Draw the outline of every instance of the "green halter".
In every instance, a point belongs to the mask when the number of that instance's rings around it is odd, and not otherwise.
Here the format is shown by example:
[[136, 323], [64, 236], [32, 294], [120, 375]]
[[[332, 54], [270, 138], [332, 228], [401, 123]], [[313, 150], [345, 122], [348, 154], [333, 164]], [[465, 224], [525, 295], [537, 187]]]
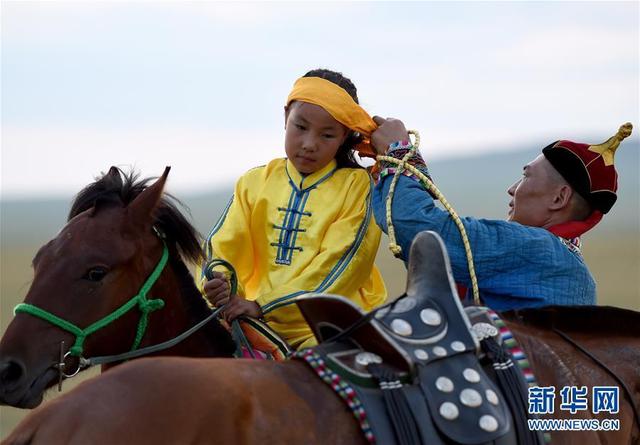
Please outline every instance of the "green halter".
[[126, 303], [108, 315], [83, 329], [45, 310], [30, 304], [24, 303], [18, 304], [14, 310], [14, 314], [21, 313], [26, 313], [38, 317], [51, 323], [75, 335], [76, 339], [75, 343], [69, 352], [73, 356], [81, 356], [83, 351], [83, 344], [86, 337], [101, 329], [116, 320], [137, 305], [142, 313], [138, 325], [135, 339], [132, 347], [132, 351], [137, 349], [143, 337], [147, 327], [149, 313], [156, 310], [164, 307], [165, 303], [162, 299], [158, 299], [148, 300], [146, 296], [161, 274], [168, 260], [169, 254], [166, 243], [163, 239], [163, 253], [161, 258], [151, 274], [142, 286], [139, 292]]

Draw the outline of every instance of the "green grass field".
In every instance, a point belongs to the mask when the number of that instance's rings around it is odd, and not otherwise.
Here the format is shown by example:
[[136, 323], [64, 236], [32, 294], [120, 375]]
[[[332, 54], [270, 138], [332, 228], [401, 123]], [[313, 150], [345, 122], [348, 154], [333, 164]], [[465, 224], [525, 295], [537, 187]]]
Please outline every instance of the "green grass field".
[[[598, 233], [585, 240], [584, 255], [598, 284], [598, 304], [616, 306], [640, 310], [640, 240], [635, 232], [623, 233]], [[12, 317], [13, 307], [23, 299], [29, 287], [32, 274], [30, 266], [31, 260], [37, 249], [37, 246], [5, 247], [0, 253], [0, 332], [4, 332]], [[396, 297], [404, 291], [406, 276], [403, 264], [392, 256], [387, 249], [387, 239], [383, 238], [377, 262], [387, 283], [390, 297]], [[0, 411], [0, 439], [5, 437], [28, 411], [3, 407]], [[64, 393], [86, 378], [97, 375], [98, 369], [85, 372], [83, 377], [79, 377], [64, 385]], [[59, 395], [55, 389], [49, 392], [46, 399], [50, 399]]]

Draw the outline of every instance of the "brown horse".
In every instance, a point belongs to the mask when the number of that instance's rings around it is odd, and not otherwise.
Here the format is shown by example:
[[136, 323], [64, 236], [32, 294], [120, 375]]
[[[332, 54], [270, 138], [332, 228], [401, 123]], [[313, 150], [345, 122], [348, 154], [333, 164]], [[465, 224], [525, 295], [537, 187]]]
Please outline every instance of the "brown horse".
[[[242, 360], [175, 358], [142, 359], [127, 363], [85, 383], [73, 391], [33, 411], [3, 443], [143, 443], [361, 443], [365, 441], [353, 417], [339, 398], [300, 361], [282, 363]], [[196, 251], [177, 241], [175, 226], [166, 222], [162, 190], [167, 173], [158, 182], [141, 192], [143, 186], [118, 194], [118, 199], [82, 200], [74, 206], [69, 224], [34, 258], [35, 280], [24, 302], [43, 308], [79, 326], [86, 326], [122, 306], [142, 285], [162, 255], [163, 242], [152, 230], [154, 223], [166, 236], [174, 266], [164, 270], [147, 297], [167, 299], [166, 307], [153, 313], [141, 345], [169, 338], [191, 322], [179, 306], [203, 304], [184, 265], [178, 267], [178, 247], [185, 254]], [[509, 314], [507, 323], [528, 355], [540, 386], [619, 385], [608, 372], [562, 337], [559, 330], [597, 357], [627, 384], [631, 394], [620, 391], [620, 431], [553, 433], [554, 444], [632, 444], [640, 442], [640, 429], [634, 418], [630, 402], [640, 403], [640, 313], [618, 309], [593, 307], [531, 310]], [[59, 361], [59, 341], [78, 346], [77, 337], [29, 313], [19, 312], [0, 344], [3, 400], [32, 407], [42, 396], [34, 393], [55, 383], [57, 372], [50, 367]], [[132, 348], [139, 316], [128, 313], [89, 337], [83, 345], [83, 355], [118, 353]], [[190, 340], [193, 348], [174, 351], [196, 355], [230, 355], [232, 348], [227, 332], [216, 324], [206, 338]], [[172, 316], [157, 325], [161, 313], [169, 309], [181, 323], [170, 323]], [[586, 411], [570, 418], [596, 417]], [[115, 180], [121, 176], [112, 170], [108, 176]], [[202, 306], [198, 311], [200, 319], [208, 311]]]
[[[146, 187], [147, 180], [136, 182], [135, 174], [126, 175], [114, 167], [106, 175], [80, 192], [71, 207], [68, 223], [57, 236], [40, 249], [33, 260], [34, 279], [23, 303], [47, 312], [83, 329], [119, 309], [140, 292], [143, 285], [167, 250], [168, 257], [166, 265], [143, 299], [139, 297], [129, 311], [87, 336], [82, 345], [82, 356], [88, 357], [123, 353], [131, 349], [146, 320], [144, 311], [149, 309], [148, 324], [139, 342], [139, 347], [161, 343], [184, 331], [209, 314], [210, 310], [201, 297], [182, 258], [198, 262], [202, 255], [197, 233], [180, 212], [170, 198], [162, 194], [168, 171], [152, 186]], [[44, 391], [58, 381], [58, 371], [53, 365], [60, 362], [60, 345], [64, 340], [65, 352], [78, 342], [78, 336], [31, 313], [18, 312], [0, 342], [0, 403], [23, 408], [33, 408], [41, 402]], [[214, 321], [183, 342], [161, 354], [201, 357], [230, 357], [235, 347], [226, 330]], [[77, 366], [77, 359], [66, 357], [67, 371]], [[163, 303], [152, 303], [162, 298], [165, 307], [154, 309]]]
[[[346, 444], [365, 443], [352, 415], [338, 397], [299, 361], [280, 362], [216, 359], [156, 358], [135, 360], [84, 383], [71, 392], [39, 408], [20, 424], [4, 444], [108, 444], [119, 443], [160, 444], [250, 444], [265, 443]], [[512, 315], [508, 325], [528, 353], [540, 385], [560, 387], [566, 385], [617, 385], [612, 377], [559, 336], [553, 329], [561, 329], [584, 347], [593, 352], [630, 385], [636, 404], [640, 398], [640, 353], [639, 318], [636, 312], [608, 308], [560, 308], [547, 311], [523, 311]], [[621, 393], [620, 430], [605, 432], [559, 432], [551, 434], [553, 444], [636, 444], [640, 442], [640, 432], [628, 399]], [[612, 320], [620, 327], [604, 329], [607, 319]], [[599, 418], [586, 412], [573, 418]]]
[[[620, 387], [620, 410], [616, 417], [620, 422], [620, 431], [569, 431], [552, 433], [552, 443], [573, 444], [640, 444], [640, 427], [637, 410], [640, 405], [640, 313], [612, 307], [580, 306], [531, 309], [502, 314], [507, 325], [526, 354], [539, 386], [553, 386], [557, 389], [566, 386], [587, 386], [590, 395], [594, 386], [621, 386], [613, 375], [620, 377], [630, 391], [629, 395]], [[565, 418], [602, 419], [600, 415], [594, 415], [589, 411], [579, 411], [580, 414], [569, 415]], [[584, 349], [602, 363], [600, 365], [578, 348]], [[559, 409], [560, 400], [558, 396], [555, 402], [555, 413], [564, 412]], [[555, 414], [559, 418], [564, 416]]]

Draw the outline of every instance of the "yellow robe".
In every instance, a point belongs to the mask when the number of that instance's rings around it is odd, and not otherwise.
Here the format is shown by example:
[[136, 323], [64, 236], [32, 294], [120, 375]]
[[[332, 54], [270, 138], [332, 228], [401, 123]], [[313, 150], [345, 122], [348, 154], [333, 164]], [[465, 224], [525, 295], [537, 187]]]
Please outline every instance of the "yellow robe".
[[[365, 310], [369, 310], [386, 300], [386, 291], [381, 275], [374, 262], [381, 235], [373, 217], [371, 202], [373, 185], [365, 169], [337, 168], [335, 160], [319, 171], [305, 177], [301, 175], [288, 159], [275, 159], [267, 165], [250, 170], [239, 179], [236, 185], [233, 198], [210, 233], [205, 246], [208, 258], [221, 258], [230, 262], [236, 270], [239, 283], [238, 294], [259, 304], [268, 324], [291, 345], [298, 348], [315, 344], [315, 338], [292, 299], [297, 296], [310, 292], [330, 293], [345, 296]], [[200, 268], [200, 286], [204, 281], [204, 271]]]

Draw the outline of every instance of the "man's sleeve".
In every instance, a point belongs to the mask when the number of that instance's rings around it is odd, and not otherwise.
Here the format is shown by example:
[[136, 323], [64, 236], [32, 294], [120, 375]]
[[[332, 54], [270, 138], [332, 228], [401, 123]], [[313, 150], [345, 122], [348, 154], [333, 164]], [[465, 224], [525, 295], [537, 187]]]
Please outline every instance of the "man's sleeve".
[[[548, 277], [549, 273], [561, 273], [562, 263], [567, 260], [567, 249], [544, 229], [528, 227], [513, 222], [479, 219], [466, 217], [461, 219], [467, 233], [473, 255], [476, 274], [481, 288], [492, 291], [508, 292], [515, 296], [536, 294], [525, 288], [539, 282], [549, 282]], [[448, 212], [437, 207], [432, 197], [416, 179], [405, 176], [400, 176], [396, 185], [392, 209], [392, 219], [398, 243], [401, 247], [403, 258], [406, 262], [413, 239], [421, 231], [430, 230], [439, 234], [443, 239], [449, 254], [455, 281], [466, 286], [470, 286], [470, 278], [465, 251], [460, 232]], [[376, 220], [384, 232], [388, 233], [386, 217], [386, 199], [393, 176], [389, 175], [381, 179], [374, 191], [373, 205]]]

